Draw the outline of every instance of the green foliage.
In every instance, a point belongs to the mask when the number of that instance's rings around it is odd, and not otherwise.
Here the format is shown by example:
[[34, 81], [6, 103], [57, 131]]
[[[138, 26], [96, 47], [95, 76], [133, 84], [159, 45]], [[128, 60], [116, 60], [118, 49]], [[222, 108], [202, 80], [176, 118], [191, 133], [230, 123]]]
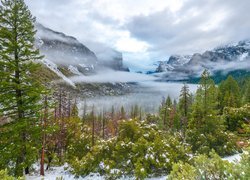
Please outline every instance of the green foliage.
[[172, 169], [173, 169], [168, 177], [169, 180], [177, 180], [181, 179], [190, 180], [199, 179], [198, 177], [198, 173], [196, 168], [193, 166], [187, 163], [183, 163], [182, 161], [179, 162], [174, 164]]
[[209, 156], [204, 155], [200, 155], [193, 158], [192, 162], [189, 163], [191, 164], [181, 162], [181, 161], [173, 165], [173, 169], [170, 174], [168, 178], [169, 179], [198, 179], [196, 180], [203, 179], [226, 179], [249, 179], [250, 177], [250, 156], [249, 151], [248, 149], [241, 157], [241, 158], [240, 162], [236, 163], [230, 163], [226, 160], [222, 160], [214, 151], [210, 152]]
[[184, 117], [188, 117], [188, 113], [190, 112], [191, 103], [192, 103], [191, 99], [191, 95], [189, 91], [189, 86], [188, 88], [187, 84], [184, 84], [182, 88], [180, 93], [179, 106], [179, 110], [183, 118]]
[[160, 174], [170, 172], [173, 163], [180, 160], [187, 161], [189, 149], [187, 145], [181, 143], [179, 139], [178, 133], [173, 136], [167, 133], [164, 133], [158, 129], [156, 125], [150, 124], [136, 120], [130, 120], [128, 121], [122, 121], [119, 126], [119, 132], [117, 137], [104, 141], [99, 141], [90, 151], [86, 156], [81, 159], [77, 158], [74, 159], [71, 164], [75, 174], [83, 176], [87, 175], [91, 172], [96, 172], [108, 174], [111, 177], [125, 175], [134, 175], [138, 178], [142, 179], [152, 174]]
[[224, 122], [222, 118], [218, 115], [217, 107], [217, 89], [213, 81], [211, 80], [207, 71], [204, 71], [201, 78], [200, 85], [196, 93], [195, 100], [192, 109], [192, 114], [187, 132], [187, 140], [192, 146], [193, 153], [194, 152], [204, 153], [207, 154], [213, 149], [219, 154], [222, 155], [232, 154], [235, 150], [235, 141], [233, 135], [229, 133], [225, 132]]
[[4, 115], [4, 118], [8, 119], [10, 123], [4, 126], [1, 131], [0, 153], [2, 157], [0, 161], [0, 168], [9, 168], [9, 162], [14, 163], [10, 171], [12, 173], [14, 169], [15, 176], [21, 176], [23, 173], [23, 169], [28, 167], [34, 163], [37, 155], [38, 145], [36, 139], [39, 139], [39, 112], [41, 107], [40, 102], [43, 91], [43, 87], [36, 80], [32, 78], [31, 73], [37, 69], [38, 65], [33, 62], [43, 57], [39, 55], [39, 51], [34, 48], [35, 35], [34, 24], [35, 20], [28, 9], [23, 0], [2, 0], [0, 7], [0, 59], [0, 78], [0, 114]]
[[82, 123], [79, 118], [73, 118], [75, 117], [68, 119], [67, 133], [66, 131], [67, 135], [67, 161], [71, 162], [75, 157], [79, 158], [80, 159], [88, 153], [86, 152], [89, 152], [91, 145], [91, 129], [87, 126]]
[[161, 105], [159, 111], [160, 120], [161, 120], [159, 124], [162, 129], [165, 130], [171, 130], [176, 129], [180, 127], [179, 123], [181, 122], [176, 122], [177, 116], [176, 108], [176, 104], [174, 105], [169, 95], [166, 100], [164, 98]]
[[17, 179], [11, 176], [9, 176], [7, 170], [0, 170], [0, 179], [3, 180], [23, 180], [25, 179], [20, 177], [18, 178]]
[[38, 67], [33, 71], [31, 72], [31, 76], [32, 78], [37, 80], [39, 83], [43, 84], [47, 84], [52, 82], [52, 81], [60, 79], [60, 77], [54, 72], [45, 65], [42, 65]]
[[240, 89], [238, 83], [234, 79], [232, 76], [228, 76], [228, 77], [224, 82], [223, 80], [219, 86], [219, 105], [222, 111], [223, 111], [224, 107], [239, 107], [240, 105]]
[[239, 179], [243, 179], [245, 180], [250, 179], [250, 148], [248, 148], [248, 150], [247, 148], [241, 157], [241, 161], [239, 163], [235, 164], [235, 168], [233, 169], [235, 169], [234, 174]]
[[242, 103], [245, 104], [250, 103], [250, 78], [246, 79], [245, 78], [244, 84], [242, 88], [242, 93], [241, 91], [242, 97]]
[[223, 117], [225, 120], [226, 125], [228, 130], [232, 131], [236, 131], [237, 130], [242, 129], [242, 126], [249, 121], [250, 117], [250, 104], [245, 104], [245, 105], [239, 108], [225, 108], [223, 113]]

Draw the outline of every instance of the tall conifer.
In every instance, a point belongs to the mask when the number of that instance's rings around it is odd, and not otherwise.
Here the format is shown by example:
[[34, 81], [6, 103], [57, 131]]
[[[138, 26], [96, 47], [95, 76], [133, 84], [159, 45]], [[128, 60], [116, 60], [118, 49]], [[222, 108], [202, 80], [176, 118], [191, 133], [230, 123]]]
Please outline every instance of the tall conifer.
[[25, 4], [23, 0], [2, 0], [0, 6], [0, 65], [1, 69], [0, 74], [1, 79], [0, 84], [0, 114], [4, 114], [5, 117], [8, 118], [10, 123], [6, 125], [0, 136], [4, 139], [0, 146], [0, 151], [1, 157], [7, 157], [0, 162], [0, 166], [7, 165], [11, 161], [14, 165], [14, 174], [17, 176], [22, 176], [24, 168], [26, 173], [30, 173], [28, 168], [34, 161], [36, 148], [34, 142], [36, 131], [38, 126], [39, 118], [38, 114], [40, 107], [39, 103], [41, 98], [42, 88], [38, 82], [31, 77], [31, 73], [36, 70], [38, 66], [35, 61], [42, 58], [39, 54], [38, 50], [34, 48], [35, 36], [34, 24], [35, 19], [31, 14], [28, 8]]

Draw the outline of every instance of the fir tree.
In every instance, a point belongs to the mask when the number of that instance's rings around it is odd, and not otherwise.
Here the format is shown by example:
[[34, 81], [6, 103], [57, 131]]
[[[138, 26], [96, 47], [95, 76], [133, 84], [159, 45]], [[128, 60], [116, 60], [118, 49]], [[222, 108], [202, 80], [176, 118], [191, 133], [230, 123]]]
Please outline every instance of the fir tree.
[[169, 95], [166, 100], [164, 99], [162, 100], [166, 102], [162, 102], [162, 104], [160, 108], [160, 116], [162, 120], [163, 128], [163, 129], [170, 128], [171, 124], [171, 121], [170, 116], [171, 112], [173, 109], [172, 101], [170, 97]]
[[222, 84], [219, 85], [219, 100], [221, 112], [222, 112], [224, 107], [239, 107], [240, 105], [240, 89], [238, 84], [231, 75], [224, 81], [220, 83]]
[[227, 148], [230, 150], [222, 149], [222, 147], [226, 147], [233, 146], [230, 142], [230, 138], [225, 131], [224, 123], [223, 119], [218, 116], [218, 102], [217, 89], [212, 79], [211, 79], [207, 70], [205, 70], [202, 75], [201, 79], [200, 84], [197, 90], [193, 106], [192, 107], [192, 113], [190, 121], [188, 125], [187, 141], [192, 144], [192, 148], [194, 152], [198, 151], [200, 153], [209, 153], [210, 150], [213, 149], [220, 154], [224, 154], [231, 153], [232, 148]]
[[206, 69], [202, 74], [201, 81], [200, 79], [200, 84], [197, 90], [193, 107], [193, 119], [196, 121], [195, 124], [197, 126], [203, 125], [208, 123], [210, 118], [211, 119], [214, 118], [218, 113], [217, 109], [218, 105], [217, 100], [217, 89], [214, 82], [210, 77], [210, 75], [208, 71]]
[[77, 105], [76, 98], [75, 101], [72, 107], [71, 113], [71, 117], [74, 117], [72, 118], [77, 117], [78, 117], [79, 111]]
[[126, 119], [126, 113], [124, 107], [122, 105], [120, 112], [121, 110], [120, 114], [121, 112], [121, 119], [124, 120]]
[[[9, 157], [7, 156], [9, 162], [14, 162], [15, 166], [14, 174], [17, 176], [23, 176], [23, 170], [25, 167], [25, 174], [30, 173], [28, 168], [34, 161], [34, 154], [36, 150], [34, 142], [34, 136], [39, 118], [38, 119], [38, 114], [40, 107], [39, 102], [41, 98], [42, 87], [31, 77], [31, 73], [36, 70], [38, 65], [34, 64], [34, 61], [43, 58], [39, 55], [39, 51], [34, 48], [35, 34], [34, 25], [35, 19], [31, 14], [23, 0], [2, 0], [0, 6], [0, 65], [1, 69], [0, 74], [1, 79], [0, 84], [0, 112], [10, 119], [11, 123], [6, 126], [6, 131], [8, 138], [6, 138], [6, 148], [8, 149], [3, 150], [1, 145], [0, 152], [1, 156], [5, 157], [6, 153], [12, 153]], [[1, 161], [0, 164], [8, 162], [6, 161]]]
[[242, 90], [242, 103], [245, 104], [250, 103], [250, 79], [247, 79], [244, 84]]
[[187, 84], [184, 84], [181, 90], [179, 102], [179, 108], [181, 116], [181, 123], [183, 132], [185, 135], [185, 130], [187, 126], [188, 120], [188, 114], [190, 110], [191, 102], [191, 96], [189, 90], [189, 88]]

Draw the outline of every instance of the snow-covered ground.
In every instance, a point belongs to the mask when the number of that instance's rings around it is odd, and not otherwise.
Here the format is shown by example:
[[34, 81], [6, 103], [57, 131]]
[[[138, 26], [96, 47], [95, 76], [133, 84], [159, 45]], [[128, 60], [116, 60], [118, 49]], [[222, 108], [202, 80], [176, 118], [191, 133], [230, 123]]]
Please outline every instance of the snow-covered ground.
[[[63, 165], [65, 166], [55, 167], [54, 166], [51, 170], [47, 171], [45, 171], [45, 176], [40, 176], [36, 173], [26, 176], [26, 180], [56, 180], [56, 178], [61, 178], [64, 180], [76, 180], [74, 179], [83, 180], [105, 180], [105, 177], [97, 173], [92, 173], [89, 175], [85, 177], [77, 178], [67, 170], [67, 165]], [[224, 160], [226, 160], [232, 163], [236, 163], [239, 162], [241, 158], [241, 154], [236, 154], [234, 155], [222, 158]], [[145, 180], [166, 180], [167, 178], [167, 176], [163, 176], [159, 177], [148, 178]], [[135, 180], [135, 178], [127, 177], [123, 178], [120, 178], [120, 180]], [[34, 170], [35, 168], [36, 172], [39, 172], [39, 167], [38, 165], [34, 165]]]
[[241, 154], [234, 154], [236, 155], [228, 156], [221, 159], [226, 160], [230, 162], [231, 163], [236, 163], [240, 161], [241, 159]]
[[[84, 177], [77, 178], [73, 175], [67, 170], [67, 165], [62, 166], [58, 167], [54, 167], [50, 170], [49, 171], [45, 171], [45, 176], [40, 176], [38, 175], [39, 169], [39, 167], [36, 163], [33, 168], [35, 169], [37, 173], [34, 173], [25, 177], [26, 180], [56, 180], [57, 178], [61, 178], [64, 180], [76, 180], [74, 179], [83, 180], [105, 180], [105, 177], [97, 173], [92, 173], [87, 176], [83, 178]], [[162, 176], [160, 177], [148, 178], [145, 180], [166, 180], [167, 178], [167, 176]], [[123, 177], [125, 178], [120, 178], [120, 180], [135, 180], [135, 178], [127, 177]]]

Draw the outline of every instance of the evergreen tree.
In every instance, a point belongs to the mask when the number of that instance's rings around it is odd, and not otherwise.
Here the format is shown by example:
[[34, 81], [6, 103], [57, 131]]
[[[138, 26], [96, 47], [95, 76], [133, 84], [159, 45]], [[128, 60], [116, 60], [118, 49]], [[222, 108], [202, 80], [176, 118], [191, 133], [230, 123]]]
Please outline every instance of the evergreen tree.
[[200, 84], [197, 90], [193, 106], [193, 112], [192, 116], [194, 121], [194, 125], [197, 126], [201, 127], [201, 125], [210, 125], [209, 120], [215, 118], [215, 117], [218, 113], [217, 109], [218, 105], [217, 98], [217, 89], [214, 82], [210, 77], [209, 73], [206, 69], [202, 74], [201, 81], [200, 79]]
[[189, 88], [187, 84], [184, 84], [181, 90], [179, 102], [179, 109], [181, 116], [181, 123], [183, 132], [185, 135], [185, 130], [187, 126], [188, 120], [188, 114], [190, 110], [191, 102], [191, 96], [189, 90]]
[[71, 117], [78, 117], [79, 111], [78, 109], [76, 99], [75, 101], [72, 108], [71, 113]]
[[124, 120], [126, 119], [126, 112], [123, 106], [122, 105], [120, 112], [121, 110], [120, 114], [121, 112], [121, 119]]
[[0, 114], [3, 114], [12, 121], [6, 127], [1, 137], [6, 137], [4, 143], [0, 145], [0, 153], [4, 160], [0, 162], [0, 166], [8, 165], [9, 162], [13, 162], [15, 167], [14, 174], [17, 176], [22, 176], [24, 167], [26, 175], [29, 172], [28, 167], [34, 162], [36, 147], [34, 143], [36, 127], [39, 119], [38, 114], [40, 107], [39, 103], [41, 98], [42, 87], [31, 77], [31, 73], [36, 70], [37, 66], [33, 61], [43, 58], [39, 55], [39, 51], [34, 48], [35, 34], [34, 25], [35, 19], [31, 14], [23, 0], [2, 0], [0, 4], [0, 65], [1, 69], [0, 74], [1, 79], [0, 84]]
[[172, 109], [173, 111], [173, 106], [172, 101], [169, 95], [168, 96], [166, 100], [164, 99], [162, 100], [166, 102], [162, 102], [162, 104], [160, 108], [160, 116], [162, 120], [162, 123], [163, 129], [170, 128], [173, 123], [173, 122], [170, 121], [174, 119], [169, 117], [171, 116], [171, 113]]
[[220, 83], [222, 84], [219, 85], [219, 100], [221, 112], [223, 111], [224, 107], [239, 107], [240, 105], [240, 89], [238, 84], [231, 75], [224, 81]]
[[242, 90], [242, 103], [245, 104], [250, 103], [250, 79], [247, 79], [244, 84]]
[[191, 145], [192, 143], [192, 148], [194, 152], [198, 151], [200, 153], [209, 153], [210, 150], [213, 149], [218, 153], [222, 155], [227, 154], [232, 152], [233, 142], [231, 144], [229, 135], [225, 131], [224, 123], [223, 119], [218, 116], [218, 102], [217, 89], [212, 79], [211, 79], [207, 70], [205, 70], [202, 75], [201, 79], [200, 84], [197, 90], [193, 106], [192, 107], [192, 113], [191, 118], [188, 125], [187, 140]]

